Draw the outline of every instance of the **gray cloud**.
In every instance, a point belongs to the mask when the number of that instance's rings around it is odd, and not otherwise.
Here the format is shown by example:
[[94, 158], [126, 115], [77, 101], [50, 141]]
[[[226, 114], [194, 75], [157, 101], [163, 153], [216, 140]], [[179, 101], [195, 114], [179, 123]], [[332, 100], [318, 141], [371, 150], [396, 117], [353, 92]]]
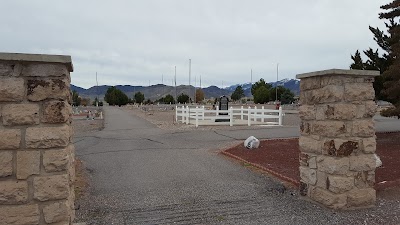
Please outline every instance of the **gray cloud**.
[[95, 85], [95, 72], [99, 72], [99, 84], [119, 84], [146, 85], [160, 83], [163, 74], [165, 84], [172, 84], [174, 66], [177, 66], [177, 83], [188, 84], [188, 59], [192, 58], [192, 77], [202, 77], [203, 86], [214, 84], [219, 86], [250, 81], [250, 69], [254, 70], [253, 81], [262, 77], [268, 81], [276, 80], [276, 65], [279, 61], [281, 78], [293, 78], [298, 73], [333, 68], [347, 68], [351, 62], [350, 57], [357, 49], [377, 48], [368, 29], [368, 25], [379, 26], [384, 25], [378, 18], [379, 6], [385, 3], [371, 0], [312, 0], [304, 1], [288, 0], [276, 1], [254, 0], [245, 1], [233, 0], [193, 0], [99, 1], [90, 0], [82, 1], [74, 0], [64, 1], [38, 0], [34, 1], [14, 0], [2, 2], [2, 11], [0, 23], [3, 30], [0, 40], [2, 44], [0, 51], [55, 54], [67, 54], [72, 56], [75, 69], [72, 78], [73, 83], [79, 86], [88, 87]]

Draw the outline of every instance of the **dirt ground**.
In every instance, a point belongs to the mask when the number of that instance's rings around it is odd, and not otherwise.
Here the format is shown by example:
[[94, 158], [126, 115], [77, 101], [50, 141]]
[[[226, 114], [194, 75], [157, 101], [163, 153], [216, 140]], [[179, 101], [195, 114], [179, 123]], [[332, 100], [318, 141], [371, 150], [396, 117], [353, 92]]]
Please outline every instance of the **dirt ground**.
[[[261, 141], [259, 149], [248, 150], [241, 144], [224, 151], [237, 159], [242, 159], [246, 162], [256, 165], [268, 171], [282, 179], [298, 185], [300, 179], [299, 170], [299, 155], [298, 139], [289, 139], [267, 140]], [[376, 181], [375, 188], [378, 190], [382, 190], [395, 187], [400, 187], [400, 173], [399, 160], [398, 156], [400, 155], [400, 132], [394, 133], [377, 133], [377, 150], [376, 152], [382, 161], [383, 165], [376, 169]]]

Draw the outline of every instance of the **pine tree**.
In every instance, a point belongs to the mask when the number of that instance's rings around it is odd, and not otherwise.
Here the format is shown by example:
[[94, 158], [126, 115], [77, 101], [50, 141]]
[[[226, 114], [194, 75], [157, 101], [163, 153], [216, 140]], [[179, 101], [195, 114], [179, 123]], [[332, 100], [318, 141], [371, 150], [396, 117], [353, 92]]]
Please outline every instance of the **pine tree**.
[[388, 32], [389, 34], [387, 40], [389, 46], [388, 57], [391, 61], [391, 64], [388, 68], [383, 74], [385, 78], [384, 87], [384, 93], [387, 97], [388, 101], [395, 105], [395, 109], [392, 111], [391, 115], [400, 118], [400, 27], [399, 23], [395, 22], [395, 19], [399, 19], [397, 18], [400, 17], [400, 0], [394, 0], [394, 1], [386, 5], [381, 6], [381, 10], [382, 9], [387, 11], [380, 13], [380, 19], [389, 19], [390, 24], [385, 26], [389, 28]]
[[237, 86], [234, 92], [232, 93], [231, 98], [232, 100], [236, 101], [240, 99], [245, 96], [243, 89], [241, 86]]
[[361, 55], [359, 51], [357, 50], [354, 55], [354, 56], [352, 55], [351, 57], [354, 62], [351, 64], [350, 69], [360, 70], [364, 70], [364, 63], [361, 57]]

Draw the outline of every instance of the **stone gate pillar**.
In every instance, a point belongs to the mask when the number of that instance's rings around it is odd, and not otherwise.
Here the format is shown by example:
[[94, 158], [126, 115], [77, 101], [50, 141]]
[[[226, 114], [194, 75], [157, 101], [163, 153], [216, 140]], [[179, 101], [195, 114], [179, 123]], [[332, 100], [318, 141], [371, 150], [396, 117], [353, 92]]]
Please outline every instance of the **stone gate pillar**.
[[73, 205], [74, 201], [74, 191], [73, 187], [74, 175], [74, 148], [71, 142], [72, 131], [71, 122], [70, 74], [73, 70], [71, 56], [41, 55], [5, 53], [0, 53], [0, 224], [71, 224], [74, 217]]
[[376, 195], [374, 188], [376, 162], [375, 158], [376, 140], [373, 117], [376, 111], [375, 96], [373, 86], [374, 77], [379, 75], [379, 71], [343, 70], [333, 69], [296, 75], [296, 78], [301, 79], [300, 86], [300, 98], [301, 106], [299, 112], [301, 120], [300, 129], [301, 135], [299, 140], [300, 154], [300, 194], [312, 200], [331, 208], [340, 209], [374, 206]]

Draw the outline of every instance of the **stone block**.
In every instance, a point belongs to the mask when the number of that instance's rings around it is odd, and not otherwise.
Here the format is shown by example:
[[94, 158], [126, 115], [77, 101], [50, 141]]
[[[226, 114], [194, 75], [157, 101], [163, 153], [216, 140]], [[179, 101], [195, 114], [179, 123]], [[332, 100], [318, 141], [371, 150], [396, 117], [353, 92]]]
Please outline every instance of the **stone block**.
[[327, 186], [328, 182], [327, 179], [328, 175], [324, 172], [318, 170], [317, 173], [317, 181], [316, 186], [324, 189], [328, 189], [328, 184]]
[[6, 177], [12, 175], [13, 171], [13, 153], [10, 151], [0, 151], [0, 177]]
[[17, 78], [11, 77], [13, 78], [5, 77], [0, 77], [0, 102], [18, 102], [24, 100], [25, 94], [24, 78]]
[[48, 150], [43, 153], [43, 165], [46, 172], [55, 172], [66, 171], [68, 166], [69, 166], [69, 161], [70, 155], [69, 157], [70, 152], [68, 148], [60, 150]]
[[301, 79], [300, 86], [300, 90], [303, 91], [314, 89], [320, 88], [320, 77], [311, 77], [307, 78]]
[[52, 223], [60, 222], [64, 221], [65, 222], [69, 222], [69, 218], [70, 210], [68, 206], [67, 201], [62, 201], [64, 202], [60, 202], [52, 203], [46, 206], [44, 206], [43, 211], [45, 222], [49, 224]]
[[363, 171], [361, 172], [357, 172], [355, 176], [354, 175], [355, 181], [355, 186], [358, 188], [369, 188], [374, 186], [375, 182], [375, 171]]
[[352, 120], [356, 115], [356, 106], [352, 104], [335, 104], [331, 105], [327, 105], [327, 107], [325, 113], [325, 118], [333, 120]]
[[312, 130], [311, 134], [324, 136], [325, 137], [333, 137], [344, 136], [349, 133], [348, 132], [348, 128], [344, 122], [340, 121], [315, 121], [312, 126]]
[[35, 177], [33, 181], [34, 193], [34, 199], [36, 199], [40, 201], [57, 200], [67, 199], [69, 197], [70, 193], [70, 186], [68, 178], [68, 175], [52, 175], [54, 176], [40, 177]]
[[36, 205], [30, 205], [8, 206], [2, 206], [0, 212], [0, 224], [3, 225], [28, 225], [39, 224], [40, 217], [39, 206], [35, 204]]
[[2, 206], [0, 212], [0, 223], [6, 225], [28, 225], [39, 224], [40, 216], [39, 208], [38, 205], [34, 204], [32, 205], [8, 206]]
[[11, 204], [25, 204], [28, 198], [28, 183], [25, 181], [0, 181], [0, 204], [4, 205]]
[[59, 127], [33, 127], [27, 128], [25, 140], [26, 140], [26, 148], [48, 148], [63, 147], [67, 146], [70, 142], [71, 133], [71, 129], [68, 125], [64, 125]]
[[303, 136], [310, 135], [311, 133], [312, 126], [311, 123], [303, 121], [301, 121], [300, 124], [300, 132]]
[[317, 169], [317, 163], [315, 155], [314, 157], [309, 158], [308, 163], [308, 167], [312, 169]]
[[307, 100], [307, 104], [316, 104], [329, 103], [340, 102], [343, 100], [344, 94], [344, 90], [343, 86], [333, 85], [329, 85], [320, 89], [312, 90], [311, 94], [306, 96]]
[[18, 151], [17, 154], [17, 174], [16, 172], [17, 179], [26, 179], [30, 176], [36, 174], [40, 174], [40, 152], [38, 151]]
[[2, 129], [4, 130], [0, 130], [0, 150], [7, 150], [17, 149], [20, 147], [21, 137], [21, 131], [18, 129]]
[[373, 118], [371, 117], [375, 116], [377, 109], [377, 104], [373, 101], [368, 101], [366, 102], [365, 103], [365, 111], [363, 117], [366, 118]]
[[22, 125], [26, 125], [39, 124], [39, 105], [35, 104], [8, 104], [3, 107], [2, 115], [3, 123], [4, 125], [9, 126]]
[[358, 120], [353, 122], [353, 127], [352, 132], [353, 136], [358, 137], [374, 137], [375, 135], [374, 121], [370, 119], [365, 119], [367, 120]]
[[301, 105], [299, 108], [299, 117], [303, 120], [314, 120], [315, 118], [316, 112], [316, 108], [315, 106], [307, 105]]
[[299, 139], [299, 145], [301, 152], [312, 153], [320, 154], [322, 146], [321, 147], [321, 142], [314, 139], [310, 137], [300, 136]]
[[375, 153], [376, 151], [376, 137], [373, 137], [369, 138], [363, 138], [362, 140], [362, 144], [363, 148], [362, 148], [364, 153]]
[[323, 149], [323, 153], [327, 155], [339, 157], [345, 157], [350, 155], [354, 152], [357, 152], [359, 145], [358, 141], [353, 141], [341, 139], [328, 139], [324, 141]]
[[315, 185], [317, 181], [317, 174], [316, 170], [312, 169], [308, 168], [310, 167], [300, 166], [300, 177], [302, 182], [312, 185]]
[[325, 172], [332, 175], [335, 174], [340, 175], [344, 175], [348, 173], [350, 166], [349, 157], [339, 158], [328, 156], [318, 156], [317, 159], [317, 166], [319, 171]]
[[346, 79], [344, 76], [340, 76], [334, 75], [336, 76], [321, 76], [320, 81], [321, 79], [321, 87], [324, 87], [330, 85], [344, 85], [344, 83]]
[[308, 193], [308, 184], [300, 181], [299, 190], [301, 196], [306, 196]]
[[364, 155], [352, 156], [349, 158], [350, 162], [350, 170], [353, 171], [370, 171], [375, 170], [376, 166], [376, 159], [374, 155], [375, 154], [362, 154]]
[[375, 96], [375, 92], [373, 88], [372, 83], [346, 83], [344, 87], [345, 87], [344, 96], [345, 101], [350, 102], [357, 101], [361, 101], [374, 100]]
[[5, 62], [1, 62], [3, 63], [0, 63], [0, 76], [19, 76], [21, 72], [22, 68], [22, 65], [18, 63], [14, 63], [8, 62], [10, 63]]
[[347, 199], [349, 208], [368, 207], [372, 206], [375, 204], [376, 198], [376, 192], [373, 188], [369, 188], [361, 189], [355, 188], [353, 189], [347, 193], [348, 197]]
[[328, 105], [319, 105], [317, 106], [316, 107], [316, 114], [315, 119], [318, 121], [325, 120], [327, 119], [326, 112], [328, 107], [326, 106]]
[[347, 198], [346, 194], [335, 194], [327, 190], [317, 187], [312, 189], [310, 195], [311, 199], [324, 205], [330, 208], [337, 209], [343, 208], [346, 206], [347, 202]]
[[58, 77], [63, 76], [69, 76], [69, 72], [65, 64], [58, 64], [44, 63], [36, 64], [32, 63], [23, 67], [22, 72], [22, 76], [31, 77], [50, 77], [54, 76]]
[[327, 182], [328, 190], [332, 191], [334, 193], [343, 193], [348, 191], [354, 188], [354, 177], [336, 176], [328, 176]]
[[42, 122], [47, 123], [55, 124], [56, 123], [63, 123], [67, 122], [70, 118], [72, 114], [72, 107], [65, 101], [52, 101], [44, 103], [43, 110]]
[[27, 82], [28, 90], [27, 92], [28, 100], [33, 101], [42, 101], [46, 99], [67, 100], [70, 98], [70, 89], [69, 85], [70, 85], [68, 80], [64, 78], [60, 78], [56, 79], [29, 79]]
[[308, 168], [308, 161], [310, 157], [310, 155], [308, 153], [300, 152], [299, 157], [300, 166], [307, 166]]

